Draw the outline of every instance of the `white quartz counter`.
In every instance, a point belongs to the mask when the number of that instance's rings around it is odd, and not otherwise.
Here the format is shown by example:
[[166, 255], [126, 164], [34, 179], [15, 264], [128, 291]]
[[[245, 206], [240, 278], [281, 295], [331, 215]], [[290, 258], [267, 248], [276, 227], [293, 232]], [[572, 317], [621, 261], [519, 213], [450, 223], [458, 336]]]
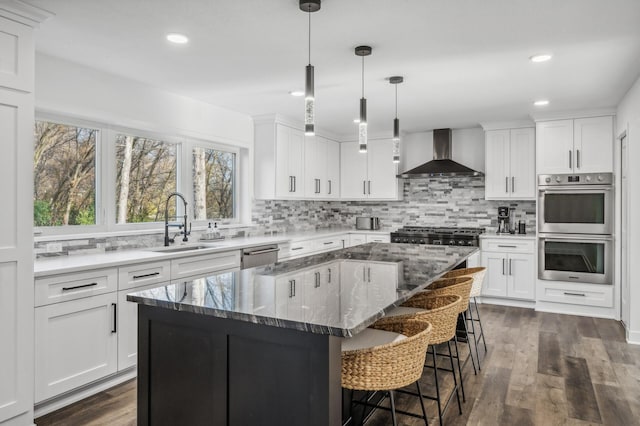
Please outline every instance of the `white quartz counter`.
[[536, 239], [535, 233], [527, 234], [502, 234], [504, 233], [499, 234], [495, 233], [485, 233], [480, 235], [480, 239], [511, 239], [532, 240]]
[[[274, 234], [270, 236], [264, 236], [233, 238], [216, 241], [201, 241], [195, 240], [183, 245], [205, 245], [210, 247], [203, 249], [173, 253], [150, 251], [161, 247], [130, 250], [114, 251], [105, 253], [73, 255], [39, 259], [34, 262], [34, 277], [81, 271], [91, 268], [111, 267], [150, 261], [170, 259], [235, 250], [267, 244], [279, 244], [350, 234], [365, 234], [388, 235], [392, 229], [387, 229], [372, 231], [363, 231], [346, 228], [333, 229]], [[174, 248], [182, 244], [174, 244]]]

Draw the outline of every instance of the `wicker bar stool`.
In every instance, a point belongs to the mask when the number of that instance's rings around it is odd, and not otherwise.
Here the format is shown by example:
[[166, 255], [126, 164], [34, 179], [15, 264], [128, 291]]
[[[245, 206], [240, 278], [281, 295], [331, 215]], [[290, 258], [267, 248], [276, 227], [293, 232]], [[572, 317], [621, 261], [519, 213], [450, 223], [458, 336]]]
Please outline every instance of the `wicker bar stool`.
[[[428, 369], [433, 367], [436, 391], [436, 396], [424, 395], [425, 398], [437, 401], [438, 412], [440, 425], [443, 425], [443, 416], [455, 392], [460, 415], [462, 411], [452, 352], [450, 344], [451, 340], [456, 338], [456, 322], [462, 301], [462, 297], [458, 295], [442, 295], [428, 298], [424, 297], [412, 298], [407, 302], [409, 306], [403, 306], [399, 309], [393, 311], [391, 315], [398, 314], [398, 317], [386, 316], [377, 322], [391, 321], [395, 318], [402, 318], [403, 308], [407, 309], [414, 308], [414, 313], [403, 316], [406, 317], [413, 315], [421, 320], [431, 322], [433, 329], [429, 342], [433, 358], [433, 365], [424, 364]], [[453, 373], [454, 387], [449, 395], [443, 409], [441, 399], [438, 376], [438, 369]], [[451, 370], [437, 366], [437, 360], [436, 345], [447, 343], [449, 361], [450, 359]], [[402, 391], [408, 393], [412, 392]]]
[[[359, 337], [362, 333], [343, 341], [341, 382], [343, 388], [362, 391], [388, 391], [391, 409], [363, 401], [351, 401], [355, 403], [390, 410], [392, 415], [393, 426], [397, 425], [396, 413], [422, 418], [427, 426], [428, 422], [420, 387], [418, 381], [422, 374], [427, 348], [433, 328], [429, 322], [413, 317], [397, 317], [386, 319], [371, 326], [369, 334], [381, 336], [385, 333], [390, 335], [382, 338], [393, 338], [392, 342], [368, 347], [345, 350], [345, 347], [358, 347], [363, 341], [369, 341], [371, 336]], [[395, 408], [394, 390], [410, 385], [415, 383], [422, 408], [422, 416]]]
[[[476, 374], [476, 369], [471, 347], [466, 329], [463, 313], [468, 309], [469, 299], [472, 283], [472, 278], [468, 277], [459, 277], [461, 278], [440, 279], [435, 281], [426, 287], [427, 291], [419, 293], [403, 304], [403, 306], [416, 307], [422, 307], [427, 299], [440, 296], [449, 295], [457, 295], [461, 297], [461, 302], [458, 312], [458, 317], [462, 318], [461, 322], [465, 325], [464, 330], [466, 339], [469, 346], [469, 358], [471, 359], [474, 371]], [[457, 341], [457, 336], [455, 332], [453, 338], [456, 354], [454, 357], [457, 359], [459, 378], [460, 376], [460, 387], [464, 401], [466, 401], [462, 371]], [[458, 322], [456, 321], [456, 329]]]
[[[472, 331], [468, 332], [474, 336], [474, 343], [476, 354], [476, 358], [478, 365], [478, 369], [481, 370], [481, 366], [478, 349], [478, 343], [482, 340], [486, 355], [487, 348], [481, 320], [477, 304], [476, 298], [481, 295], [482, 287], [485, 279], [486, 271], [486, 267], [471, 267], [473, 268], [468, 268], [453, 270], [445, 274], [442, 278], [454, 278], [464, 276], [470, 276], [474, 279], [470, 295], [473, 300], [473, 308], [470, 304], [467, 312], [469, 316], [468, 321], [470, 321]], [[479, 333], [476, 333], [475, 326], [475, 322], [477, 322], [479, 327]], [[475, 308], [475, 319], [473, 311]]]

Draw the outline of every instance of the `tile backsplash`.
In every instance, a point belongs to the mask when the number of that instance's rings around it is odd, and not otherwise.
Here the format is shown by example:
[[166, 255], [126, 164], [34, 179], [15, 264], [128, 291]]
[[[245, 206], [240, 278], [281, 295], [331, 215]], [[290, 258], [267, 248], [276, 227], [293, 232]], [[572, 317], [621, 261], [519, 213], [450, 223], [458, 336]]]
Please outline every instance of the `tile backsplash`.
[[[484, 199], [484, 177], [459, 177], [452, 178], [412, 179], [403, 181], [403, 201], [311, 201], [255, 200], [252, 211], [253, 227], [221, 229], [221, 234], [226, 237], [258, 235], [339, 227], [344, 228], [355, 228], [355, 216], [379, 216], [383, 229], [395, 229], [405, 225], [435, 226], [484, 227], [489, 230], [497, 228], [497, 206], [508, 206], [515, 209], [517, 219], [526, 221], [528, 232], [535, 232], [535, 201], [488, 201]], [[163, 232], [140, 235], [112, 236], [101, 238], [65, 239], [61, 237], [57, 242], [62, 250], [47, 251], [47, 247], [52, 241], [34, 243], [36, 257], [68, 255], [160, 246], [163, 242]], [[196, 241], [200, 233], [193, 230], [192, 241]]]

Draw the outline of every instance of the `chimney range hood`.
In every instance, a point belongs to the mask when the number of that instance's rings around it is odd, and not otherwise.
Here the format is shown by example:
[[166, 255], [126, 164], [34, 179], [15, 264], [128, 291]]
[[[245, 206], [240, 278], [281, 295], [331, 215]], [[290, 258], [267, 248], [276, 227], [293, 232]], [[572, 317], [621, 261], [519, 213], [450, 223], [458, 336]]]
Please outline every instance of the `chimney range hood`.
[[433, 160], [418, 166], [396, 176], [400, 178], [410, 179], [415, 178], [448, 177], [469, 176], [483, 176], [483, 173], [474, 170], [456, 162], [451, 159], [452, 133], [451, 129], [435, 129], [433, 132]]

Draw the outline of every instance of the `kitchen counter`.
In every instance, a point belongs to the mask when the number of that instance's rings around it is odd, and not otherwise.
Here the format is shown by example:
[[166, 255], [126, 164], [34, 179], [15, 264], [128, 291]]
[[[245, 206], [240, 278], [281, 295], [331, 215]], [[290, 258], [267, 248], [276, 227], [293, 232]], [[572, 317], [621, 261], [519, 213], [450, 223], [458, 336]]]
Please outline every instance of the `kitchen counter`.
[[337, 425], [343, 423], [341, 379], [341, 336], [352, 336], [371, 324], [393, 306], [398, 305], [476, 252], [478, 248], [470, 247], [370, 243], [257, 268], [217, 274], [128, 295], [128, 300], [138, 302], [138, 386], [137, 405], [138, 425], [151, 425], [159, 422], [189, 424]]
[[488, 232], [480, 235], [480, 239], [494, 239], [498, 238], [515, 239], [536, 240], [536, 236], [535, 232], [526, 234], [514, 234], [504, 233], [498, 234], [494, 232]]
[[[207, 245], [211, 248], [175, 253], [157, 252], [151, 251], [162, 247], [154, 247], [143, 249], [116, 251], [105, 253], [76, 255], [37, 259], [34, 263], [34, 276], [39, 277], [49, 275], [81, 271], [91, 268], [98, 268], [119, 266], [157, 260], [178, 258], [247, 248], [267, 244], [278, 244], [349, 234], [373, 234], [388, 235], [391, 231], [386, 229], [382, 230], [362, 231], [351, 228], [332, 229], [309, 231], [301, 231], [264, 236], [233, 238], [216, 241], [201, 241], [195, 240], [183, 245]], [[184, 244], [174, 244], [173, 248]]]
[[[167, 286], [129, 294], [127, 299], [140, 304], [193, 313], [321, 334], [330, 334], [342, 337], [350, 337], [364, 329], [394, 306], [402, 303], [436, 279], [479, 250], [471, 247], [371, 243], [350, 248], [315, 255], [262, 267], [217, 274], [190, 281], [172, 283]], [[321, 285], [317, 274], [326, 270], [333, 274], [333, 282], [326, 284], [335, 297], [327, 297], [326, 291], [314, 291]], [[300, 308], [288, 309], [277, 304], [289, 305], [298, 303], [291, 295], [291, 291], [306, 295]], [[289, 280], [296, 280], [294, 291], [287, 287]], [[315, 296], [324, 297], [325, 303], [315, 303]], [[283, 290], [277, 286], [284, 280]], [[278, 290], [286, 294], [280, 298]]]

